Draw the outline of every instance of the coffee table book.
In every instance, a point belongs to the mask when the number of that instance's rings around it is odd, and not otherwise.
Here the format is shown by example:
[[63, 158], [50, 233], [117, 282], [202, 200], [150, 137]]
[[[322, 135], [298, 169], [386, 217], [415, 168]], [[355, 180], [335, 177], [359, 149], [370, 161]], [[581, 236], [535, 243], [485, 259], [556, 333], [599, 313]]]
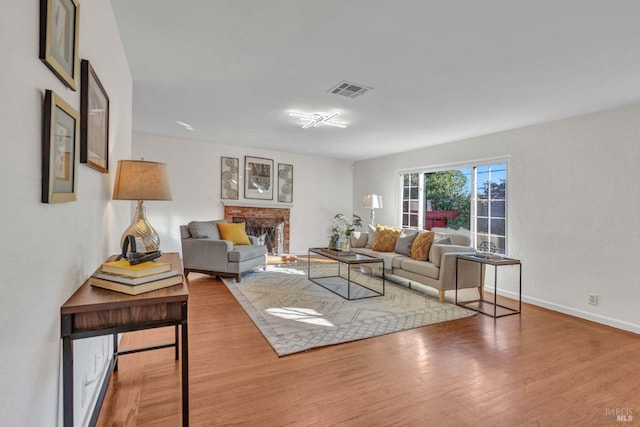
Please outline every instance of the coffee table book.
[[150, 261], [135, 265], [130, 265], [128, 260], [121, 260], [117, 261], [109, 261], [102, 263], [101, 268], [103, 272], [112, 273], [132, 277], [141, 277], [165, 272], [171, 270], [171, 264], [162, 262]]
[[180, 273], [177, 270], [173, 269], [168, 271], [156, 274], [146, 276], [138, 277], [132, 277], [124, 275], [110, 273], [99, 270], [93, 274], [92, 278], [107, 280], [113, 282], [121, 283], [128, 285], [138, 285], [158, 280], [167, 278], [178, 275]]
[[131, 285], [115, 282], [97, 277], [93, 276], [89, 279], [92, 286], [119, 292], [131, 295], [137, 295], [171, 286], [178, 285], [183, 283], [183, 277], [181, 273], [173, 276], [136, 285]]

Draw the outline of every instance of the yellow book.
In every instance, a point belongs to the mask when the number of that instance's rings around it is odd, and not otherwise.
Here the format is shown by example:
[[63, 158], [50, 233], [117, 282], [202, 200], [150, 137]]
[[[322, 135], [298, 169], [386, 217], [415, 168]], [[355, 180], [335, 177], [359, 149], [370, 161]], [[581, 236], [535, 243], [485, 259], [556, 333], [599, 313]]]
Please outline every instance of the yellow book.
[[176, 285], [183, 284], [183, 276], [179, 273], [178, 275], [138, 285], [128, 285], [94, 277], [89, 278], [92, 286], [128, 294], [131, 295], [136, 295]]
[[135, 265], [130, 265], [129, 260], [120, 260], [118, 261], [108, 261], [103, 263], [101, 267], [102, 271], [131, 277], [142, 277], [165, 272], [171, 270], [171, 264], [162, 262], [150, 261]]

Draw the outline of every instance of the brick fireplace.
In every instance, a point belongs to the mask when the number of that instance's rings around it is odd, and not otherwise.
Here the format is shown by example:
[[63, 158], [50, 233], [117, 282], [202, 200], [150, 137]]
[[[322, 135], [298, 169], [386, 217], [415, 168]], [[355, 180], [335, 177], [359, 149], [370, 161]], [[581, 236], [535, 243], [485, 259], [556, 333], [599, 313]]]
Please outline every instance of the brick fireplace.
[[224, 209], [224, 216], [226, 221], [230, 223], [235, 222], [247, 222], [247, 230], [261, 230], [267, 235], [269, 251], [275, 254], [289, 253], [290, 225], [290, 207], [275, 207], [225, 204]]

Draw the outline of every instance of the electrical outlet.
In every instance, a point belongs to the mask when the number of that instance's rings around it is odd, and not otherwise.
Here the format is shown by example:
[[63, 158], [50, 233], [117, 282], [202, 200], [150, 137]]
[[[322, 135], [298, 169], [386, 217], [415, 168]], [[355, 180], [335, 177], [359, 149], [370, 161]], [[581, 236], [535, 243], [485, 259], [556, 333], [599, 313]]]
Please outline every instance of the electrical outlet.
[[588, 294], [588, 302], [590, 305], [597, 306], [598, 304], [598, 295], [596, 294]]

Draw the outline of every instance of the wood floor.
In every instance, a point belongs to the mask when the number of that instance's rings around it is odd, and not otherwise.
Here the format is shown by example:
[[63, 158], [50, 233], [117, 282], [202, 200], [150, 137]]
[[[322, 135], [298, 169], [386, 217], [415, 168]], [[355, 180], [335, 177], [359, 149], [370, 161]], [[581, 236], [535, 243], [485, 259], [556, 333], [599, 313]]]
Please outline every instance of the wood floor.
[[[317, 349], [279, 358], [223, 284], [217, 279], [192, 273], [189, 282], [190, 417], [192, 426], [438, 426], [603, 426], [640, 425], [640, 336], [525, 304], [521, 315], [494, 320], [482, 315], [355, 342]], [[173, 348], [123, 356], [113, 377], [98, 422], [98, 426], [179, 426], [181, 421], [180, 362], [174, 360]], [[173, 340], [173, 328], [125, 334], [121, 347], [126, 348]], [[616, 410], [631, 412], [632, 422], [616, 422]]]

